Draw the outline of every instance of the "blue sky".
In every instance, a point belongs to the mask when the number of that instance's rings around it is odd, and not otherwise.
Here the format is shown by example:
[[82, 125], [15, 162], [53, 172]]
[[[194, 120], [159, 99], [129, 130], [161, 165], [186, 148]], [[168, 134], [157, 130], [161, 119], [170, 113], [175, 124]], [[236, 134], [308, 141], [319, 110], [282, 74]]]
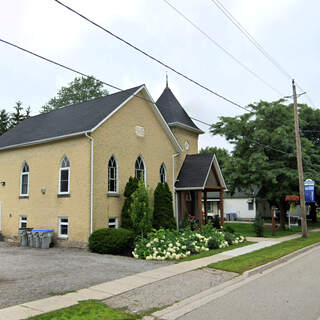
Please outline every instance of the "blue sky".
[[[162, 0], [130, 0], [106, 1], [64, 0], [64, 2], [119, 35], [212, 89], [244, 106], [259, 100], [277, 100], [280, 96], [250, 74], [223, 53], [176, 13]], [[165, 69], [77, 17], [51, 0], [1, 0], [0, 21], [0, 38], [7, 40], [120, 87], [127, 88], [145, 83], [154, 99], [158, 98], [165, 85]], [[318, 103], [320, 24], [318, 15], [320, 4], [317, 0], [306, 1], [300, 0], [224, 0], [223, 4], [265, 48], [300, 84], [308, 93], [316, 108]], [[74, 74], [47, 63], [0, 43], [0, 108], [11, 112], [16, 101], [21, 100], [24, 106], [31, 106], [32, 115], [37, 114], [42, 105], [55, 95], [58, 89], [73, 80]], [[177, 8], [246, 65], [285, 95], [291, 95], [291, 82], [257, 51], [253, 46], [226, 18], [210, 0], [168, 0]], [[192, 116], [210, 123], [217, 121], [220, 116], [232, 116], [243, 113], [241, 109], [229, 104], [169, 71], [169, 85], [188, 113]], [[200, 147], [211, 146], [230, 147], [222, 137], [213, 137], [208, 133], [200, 137]], [[299, 102], [309, 102], [303, 95]], [[203, 130], [208, 131], [206, 126], [198, 124]]]

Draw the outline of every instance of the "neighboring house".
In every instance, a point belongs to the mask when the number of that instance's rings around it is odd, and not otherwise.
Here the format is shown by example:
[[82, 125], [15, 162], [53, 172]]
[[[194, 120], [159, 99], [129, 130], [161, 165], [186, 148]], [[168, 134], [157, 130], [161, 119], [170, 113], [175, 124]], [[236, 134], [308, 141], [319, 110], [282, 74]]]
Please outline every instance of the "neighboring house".
[[[222, 193], [226, 187], [217, 160], [213, 154], [198, 155], [198, 137], [202, 132], [193, 122], [167, 86], [156, 103], [143, 85], [100, 98], [63, 108], [27, 119], [0, 137], [0, 231], [7, 237], [13, 237], [17, 235], [19, 227], [53, 228], [59, 245], [80, 246], [86, 245], [89, 235], [98, 228], [121, 226], [121, 211], [124, 200], [123, 191], [130, 176], [140, 177], [143, 173], [145, 184], [153, 191], [159, 182], [167, 182], [174, 193], [174, 210], [177, 223], [181, 223], [187, 205], [196, 216], [201, 212], [201, 195], [209, 190], [218, 190]], [[187, 202], [186, 195], [191, 197]]]
[[[269, 202], [259, 197], [259, 189], [256, 187], [251, 190], [246, 190], [242, 191], [236, 190], [233, 195], [228, 192], [224, 193], [224, 215], [227, 220], [230, 213], [236, 214], [237, 218], [242, 219], [254, 219], [258, 216], [267, 217], [271, 217]], [[216, 192], [209, 192], [208, 195], [208, 214], [212, 216], [220, 214], [219, 208], [220, 204], [219, 194]]]

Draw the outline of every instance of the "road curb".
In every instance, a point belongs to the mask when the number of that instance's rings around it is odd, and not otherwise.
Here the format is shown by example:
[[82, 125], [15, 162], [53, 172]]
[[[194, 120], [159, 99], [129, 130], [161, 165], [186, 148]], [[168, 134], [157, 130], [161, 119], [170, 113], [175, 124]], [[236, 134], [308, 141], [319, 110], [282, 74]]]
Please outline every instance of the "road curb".
[[289, 261], [290, 260], [316, 247], [320, 246], [320, 242], [316, 243], [296, 251], [291, 253], [271, 262], [266, 264], [247, 271], [243, 273], [244, 278], [245, 277], [249, 277], [259, 273], [261, 273], [273, 267]]

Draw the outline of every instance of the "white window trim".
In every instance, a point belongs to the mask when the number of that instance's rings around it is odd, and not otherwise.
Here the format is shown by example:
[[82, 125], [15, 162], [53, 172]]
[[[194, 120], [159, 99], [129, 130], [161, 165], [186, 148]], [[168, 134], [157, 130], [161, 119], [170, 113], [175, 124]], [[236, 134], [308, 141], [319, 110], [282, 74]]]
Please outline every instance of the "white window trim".
[[[119, 192], [119, 179], [118, 170], [119, 172], [118, 167], [118, 162], [115, 156], [113, 155], [109, 158], [108, 163], [108, 172], [107, 185], [108, 183], [107, 188], [107, 193], [112, 194], [118, 194]], [[112, 157], [114, 158], [116, 165], [116, 191], [110, 191], [109, 188], [109, 162]]]
[[144, 183], [146, 187], [147, 185], [147, 169], [145, 161], [142, 155], [140, 153], [136, 159], [134, 165], [134, 177], [136, 177], [136, 165], [135, 167], [136, 162], [139, 157], [141, 158], [144, 166]]
[[[58, 194], [63, 195], [70, 194], [70, 186], [71, 180], [70, 167], [66, 167], [62, 168], [60, 166], [59, 173], [59, 181], [58, 190]], [[63, 171], [66, 170], [68, 171], [68, 191], [66, 192], [61, 192], [61, 171]]]
[[[19, 219], [19, 229], [22, 228], [22, 223], [26, 223], [27, 226], [27, 216], [20, 216]], [[22, 218], [25, 218], [25, 220], [22, 220]]]
[[[24, 197], [29, 196], [29, 189], [30, 171], [27, 172], [23, 172], [24, 166], [27, 165], [29, 169], [29, 166], [26, 161], [23, 164], [23, 165], [21, 169], [20, 180], [20, 191], [19, 193], [21, 197]], [[27, 187], [27, 193], [22, 193], [22, 179], [23, 181], [22, 177], [26, 175], [28, 177], [27, 182], [28, 180]]]
[[[69, 234], [69, 218], [65, 216], [60, 216], [62, 217], [58, 217], [58, 237], [60, 238], [67, 239]], [[63, 225], [67, 225], [68, 227], [68, 233], [67, 235], [61, 234], [61, 231], [60, 226], [62, 226]], [[68, 219], [68, 222], [64, 222], [60, 221], [63, 219]]]
[[108, 217], [108, 224], [108, 228], [110, 228], [110, 222], [109, 221], [111, 219], [115, 219], [115, 222], [113, 223], [111, 223], [112, 227], [114, 224], [115, 228], [119, 228], [119, 221], [118, 217]]

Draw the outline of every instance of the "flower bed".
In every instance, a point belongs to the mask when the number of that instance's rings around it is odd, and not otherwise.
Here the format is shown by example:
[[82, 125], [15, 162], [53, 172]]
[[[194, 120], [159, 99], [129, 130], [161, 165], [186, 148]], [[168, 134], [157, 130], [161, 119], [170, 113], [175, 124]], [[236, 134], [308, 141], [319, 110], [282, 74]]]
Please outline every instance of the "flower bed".
[[203, 251], [208, 251], [212, 249], [224, 248], [236, 243], [245, 242], [245, 237], [217, 230], [211, 226], [206, 225], [202, 231], [193, 231], [188, 228], [178, 231], [166, 230], [162, 229], [149, 233], [147, 237], [138, 239], [136, 243], [134, 251], [132, 253], [134, 257], [138, 259], [155, 260], [177, 260], [182, 259], [192, 254], [196, 254]]

